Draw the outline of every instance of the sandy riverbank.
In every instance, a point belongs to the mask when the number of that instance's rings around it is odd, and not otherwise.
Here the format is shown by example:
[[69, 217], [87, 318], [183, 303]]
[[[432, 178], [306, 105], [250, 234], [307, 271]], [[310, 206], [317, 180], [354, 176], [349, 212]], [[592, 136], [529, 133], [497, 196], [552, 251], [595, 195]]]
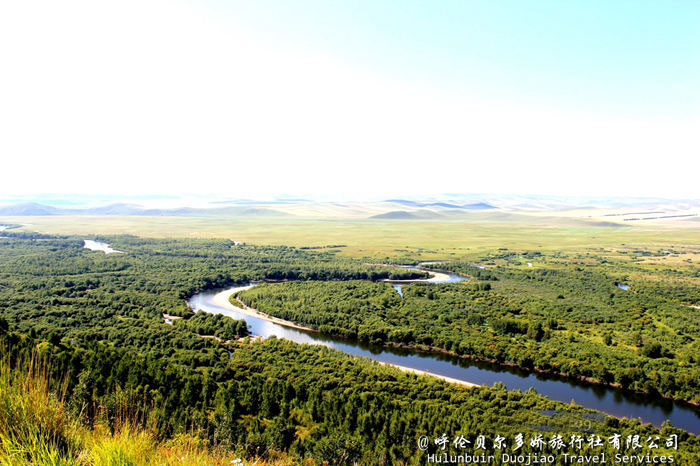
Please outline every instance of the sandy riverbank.
[[[416, 267], [415, 270], [423, 271], [429, 274], [431, 278], [423, 279], [383, 279], [378, 281], [384, 282], [397, 283], [397, 284], [406, 283], [418, 283], [422, 282], [435, 283], [435, 282], [440, 283], [449, 282], [449, 275], [445, 273], [433, 271], [434, 270], [424, 270]], [[404, 268], [406, 267], [389, 264], [379, 263], [365, 263], [364, 265], [374, 266], [391, 267], [400, 267]]]
[[222, 291], [213, 296], [212, 301], [216, 305], [230, 310], [262, 319], [287, 327], [308, 331], [316, 332], [316, 330], [296, 324], [296, 323], [268, 315], [257, 310], [244, 305], [236, 306], [230, 301], [231, 296], [238, 292], [249, 289], [255, 285], [248, 285], [250, 286], [237, 287]]
[[102, 251], [106, 254], [110, 254], [112, 253], [119, 254], [123, 254], [124, 252], [113, 249], [106, 243], [101, 242], [92, 240], [84, 240], [84, 248], [96, 251]]
[[481, 387], [479, 385], [449, 377], [436, 374], [420, 370], [398, 365], [379, 361], [377, 361], [379, 364], [396, 368], [404, 372], [410, 373], [423, 376], [428, 376], [437, 378], [447, 382], [457, 384], [468, 387]]
[[431, 271], [425, 271], [431, 275], [431, 277], [427, 279], [407, 279], [403, 280], [391, 279], [384, 279], [380, 281], [400, 284], [405, 283], [433, 283], [437, 282], [440, 283], [449, 281], [449, 275], [444, 273]]
[[[218, 293], [212, 297], [212, 302], [218, 306], [237, 312], [266, 320], [281, 325], [292, 328], [309, 331], [315, 331], [315, 330], [299, 325], [293, 322], [270, 316], [255, 309], [245, 306], [237, 306], [230, 302], [231, 296], [238, 292], [252, 288], [253, 285], [231, 288]], [[393, 367], [405, 372], [412, 373], [418, 375], [434, 377], [452, 383], [468, 387], [478, 387], [479, 385], [445, 376], [443, 376], [420, 370], [394, 364], [379, 362], [380, 364]]]

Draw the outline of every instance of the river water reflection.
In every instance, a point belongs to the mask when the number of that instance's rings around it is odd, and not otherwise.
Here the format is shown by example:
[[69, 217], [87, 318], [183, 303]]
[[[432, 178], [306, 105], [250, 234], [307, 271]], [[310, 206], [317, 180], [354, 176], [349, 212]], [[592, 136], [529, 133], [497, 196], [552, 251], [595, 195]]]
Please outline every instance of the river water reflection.
[[[675, 426], [696, 434], [700, 433], [700, 415], [696, 409], [673, 401], [648, 397], [613, 388], [579, 382], [557, 377], [531, 373], [517, 369], [488, 363], [480, 363], [437, 353], [428, 353], [412, 350], [369, 345], [347, 339], [332, 337], [316, 332], [310, 332], [287, 327], [219, 305], [212, 298], [222, 290], [212, 290], [193, 295], [188, 304], [195, 310], [227, 315], [233, 318], [246, 320], [252, 334], [264, 337], [275, 336], [303, 344], [318, 344], [339, 350], [352, 355], [369, 358], [380, 362], [394, 364], [480, 385], [492, 385], [499, 381], [511, 390], [526, 390], [532, 387], [539, 393], [552, 399], [564, 402], [574, 401], [578, 404], [588, 408], [599, 410], [617, 417], [638, 418], [659, 427], [667, 419]], [[448, 278], [440, 282], [457, 282], [466, 278], [448, 273]]]

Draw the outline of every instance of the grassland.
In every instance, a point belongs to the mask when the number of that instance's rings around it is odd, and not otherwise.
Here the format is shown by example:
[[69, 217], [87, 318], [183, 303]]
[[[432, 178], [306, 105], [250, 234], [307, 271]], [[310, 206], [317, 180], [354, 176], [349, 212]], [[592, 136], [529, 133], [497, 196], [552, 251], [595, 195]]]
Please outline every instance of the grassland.
[[287, 217], [283, 218], [246, 218], [110, 216], [98, 217], [85, 216], [3, 217], [1, 222], [25, 224], [19, 230], [56, 234], [131, 234], [148, 237], [226, 238], [247, 243], [304, 247], [320, 247], [332, 245], [343, 245], [340, 255], [379, 259], [387, 257], [411, 257], [423, 259], [446, 259], [482, 253], [500, 248], [552, 251], [581, 251], [596, 248], [631, 250], [642, 248], [650, 250], [667, 249], [681, 250], [660, 260], [667, 264], [689, 260], [695, 264], [696, 255], [686, 253], [700, 250], [700, 223], [687, 221], [664, 224], [632, 225], [591, 221], [586, 217], [531, 215], [497, 212], [467, 214], [458, 219], [422, 220], [397, 220]]

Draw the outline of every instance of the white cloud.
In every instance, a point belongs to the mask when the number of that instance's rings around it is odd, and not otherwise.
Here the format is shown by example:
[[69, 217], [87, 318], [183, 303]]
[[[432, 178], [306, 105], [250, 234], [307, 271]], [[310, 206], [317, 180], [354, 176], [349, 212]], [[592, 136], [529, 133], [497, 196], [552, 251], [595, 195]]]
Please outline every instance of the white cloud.
[[89, 2], [4, 2], [0, 8], [0, 151], [3, 155], [0, 191], [11, 195], [32, 192], [101, 192], [140, 193], [219, 192], [244, 197], [284, 192], [355, 197], [403, 193], [476, 192], [645, 195], [698, 197], [698, 121], [633, 120], [597, 115], [518, 107], [469, 95], [469, 90], [442, 89], [414, 83], [407, 77], [381, 75], [342, 60], [291, 44], [279, 44], [255, 28], [184, 5], [168, 2], [117, 2], [112, 5]]

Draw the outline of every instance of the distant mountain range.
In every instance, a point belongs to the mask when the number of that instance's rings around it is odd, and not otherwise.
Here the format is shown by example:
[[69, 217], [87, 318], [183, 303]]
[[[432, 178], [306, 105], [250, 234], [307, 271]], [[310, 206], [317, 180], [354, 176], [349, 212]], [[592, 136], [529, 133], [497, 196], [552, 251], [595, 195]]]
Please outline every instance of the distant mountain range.
[[459, 204], [440, 202], [434, 202], [430, 203], [399, 199], [389, 199], [384, 202], [399, 204], [414, 207], [437, 207], [454, 209], [475, 210], [483, 210], [496, 209], [497, 207], [487, 203], [483, 202], [459, 205]]
[[[140, 216], [259, 216], [264, 217], [287, 216], [293, 214], [279, 209], [286, 209], [293, 201], [282, 201], [257, 202], [250, 200], [243, 200], [224, 206], [217, 203], [212, 207], [147, 208], [136, 204], [124, 203], [117, 203], [96, 207], [74, 207], [56, 206], [35, 202], [29, 202], [0, 206], [0, 216]], [[494, 205], [482, 202], [467, 204], [463, 204], [440, 202], [421, 202], [408, 200], [395, 199], [384, 201], [385, 209], [387, 204], [400, 204], [409, 210], [398, 210], [385, 212], [373, 215], [368, 211], [368, 218], [387, 219], [433, 219], [451, 215], [466, 213], [470, 211], [481, 211], [497, 209]], [[300, 203], [308, 203], [306, 199]]]
[[68, 208], [58, 207], [37, 203], [22, 203], [6, 206], [0, 206], [0, 216], [47, 216], [70, 215], [113, 216], [210, 216], [229, 215], [252, 216], [285, 216], [289, 214], [272, 209], [246, 206], [232, 206], [208, 208], [195, 208], [187, 207], [164, 209], [145, 208], [132, 204], [118, 203], [100, 207], [88, 208]]
[[[682, 219], [689, 220], [700, 213], [700, 200], [608, 200], [607, 203], [597, 199], [589, 200], [557, 199], [511, 196], [453, 199], [434, 198], [421, 200], [394, 198], [381, 201], [346, 202], [328, 201], [313, 201], [297, 198], [266, 200], [238, 199], [224, 200], [211, 200], [199, 199], [190, 203], [168, 199], [166, 203], [157, 204], [144, 199], [144, 205], [140, 205], [134, 200], [120, 200], [84, 199], [82, 203], [34, 199], [21, 201], [5, 200], [5, 204], [0, 204], [0, 217], [55, 216], [175, 216], [179, 217], [274, 218], [279, 217], [405, 220], [455, 219], [468, 218], [473, 222], [485, 216], [494, 221], [499, 215], [556, 215], [578, 209], [575, 215], [598, 221], [628, 224], [633, 221], [668, 219]], [[594, 209], [605, 209], [599, 212]]]
[[371, 216], [370, 218], [377, 219], [431, 219], [444, 217], [444, 215], [433, 211], [425, 210], [419, 210], [411, 212], [405, 211], [392, 211], [384, 213]]

